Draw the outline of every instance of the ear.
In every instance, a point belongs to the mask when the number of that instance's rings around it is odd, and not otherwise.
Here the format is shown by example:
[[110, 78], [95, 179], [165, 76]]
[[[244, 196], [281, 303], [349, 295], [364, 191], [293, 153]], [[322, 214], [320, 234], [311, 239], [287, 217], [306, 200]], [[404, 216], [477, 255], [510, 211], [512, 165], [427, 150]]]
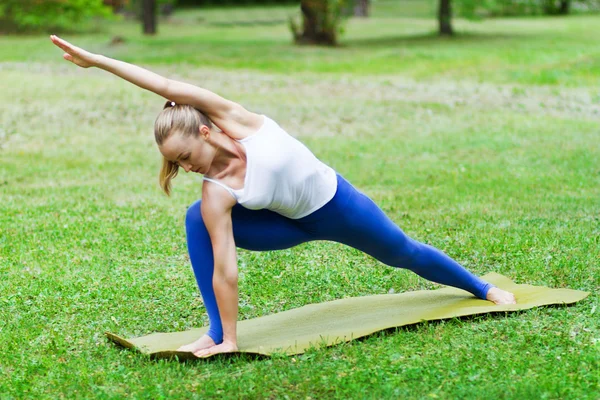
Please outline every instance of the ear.
[[205, 140], [207, 140], [210, 136], [210, 129], [205, 125], [201, 125], [199, 131], [201, 137]]

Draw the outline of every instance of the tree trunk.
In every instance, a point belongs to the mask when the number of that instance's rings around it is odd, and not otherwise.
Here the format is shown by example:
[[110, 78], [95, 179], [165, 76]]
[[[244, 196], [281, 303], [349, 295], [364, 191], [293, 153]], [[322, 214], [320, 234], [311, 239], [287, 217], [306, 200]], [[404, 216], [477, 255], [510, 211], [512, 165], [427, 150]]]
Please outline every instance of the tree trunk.
[[301, 9], [303, 17], [303, 31], [295, 34], [296, 42], [302, 44], [311, 44], [336, 45], [336, 28], [330, 20], [328, 13], [328, 0], [301, 0]]
[[359, 17], [368, 17], [369, 15], [369, 0], [356, 0], [356, 3], [354, 9], [354, 16]]
[[566, 15], [569, 14], [570, 9], [570, 5], [571, 1], [569, 0], [561, 0], [560, 5], [558, 12], [558, 14], [562, 15]]
[[142, 0], [142, 10], [143, 30], [144, 35], [152, 35], [156, 34], [156, 0]]
[[439, 31], [440, 35], [453, 35], [453, 31], [451, 23], [451, 0], [440, 0], [439, 7], [439, 13], [438, 17], [439, 23]]

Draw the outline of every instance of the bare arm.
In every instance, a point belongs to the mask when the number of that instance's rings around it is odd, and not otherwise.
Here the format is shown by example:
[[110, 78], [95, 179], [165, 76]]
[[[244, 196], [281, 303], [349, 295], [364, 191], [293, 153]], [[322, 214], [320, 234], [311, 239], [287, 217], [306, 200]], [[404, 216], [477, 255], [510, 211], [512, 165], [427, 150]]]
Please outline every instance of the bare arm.
[[214, 263], [213, 286], [221, 319], [223, 330], [223, 343], [229, 343], [237, 346], [237, 335], [236, 326], [238, 315], [238, 276], [236, 248], [233, 235], [231, 215], [231, 209], [236, 202], [231, 195], [218, 186], [209, 183], [209, 187], [203, 185], [203, 197], [201, 205], [201, 213], [212, 242]]
[[190, 84], [168, 79], [167, 93], [166, 97], [178, 103], [191, 105], [201, 110], [224, 132], [229, 136], [235, 139], [242, 139], [247, 136], [252, 134], [261, 127], [263, 120], [262, 116], [249, 111], [239, 104], [224, 98], [206, 89]]
[[96, 59], [95, 66], [122, 78], [142, 88], [153, 92], [178, 104], [186, 104], [191, 105], [201, 110], [212, 120], [221, 120], [230, 117], [233, 112], [238, 110], [241, 106], [218, 95], [208, 90], [190, 84], [169, 79], [141, 67], [97, 54]]
[[186, 104], [191, 105], [205, 113], [223, 132], [236, 139], [240, 139], [256, 131], [262, 125], [262, 116], [248, 111], [240, 105], [224, 98], [208, 90], [189, 84], [169, 79], [141, 67], [97, 54], [90, 53], [52, 34], [51, 39], [54, 44], [66, 52], [62, 57], [83, 68], [96, 67], [112, 73], [142, 88], [153, 92], [165, 98], [180, 104]]

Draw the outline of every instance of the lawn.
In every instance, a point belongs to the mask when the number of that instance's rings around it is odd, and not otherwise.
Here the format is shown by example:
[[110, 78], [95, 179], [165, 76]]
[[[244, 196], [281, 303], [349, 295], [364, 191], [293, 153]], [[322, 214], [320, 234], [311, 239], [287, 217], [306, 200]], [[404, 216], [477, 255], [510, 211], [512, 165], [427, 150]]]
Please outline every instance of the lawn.
[[[585, 290], [593, 293], [575, 306], [544, 307], [525, 312], [442, 321], [389, 330], [353, 342], [292, 357], [257, 358], [244, 355], [186, 363], [155, 361], [107, 343], [104, 330], [131, 336], [203, 326], [209, 323], [187, 256], [183, 221], [187, 207], [200, 197], [201, 177], [184, 174], [175, 179], [172, 198], [163, 195], [158, 185], [159, 156], [151, 129], [164, 100], [102, 71], [79, 69], [63, 60], [46, 36], [0, 37], [0, 344], [0, 398], [353, 398], [497, 398], [598, 399], [600, 388], [600, 308], [600, 86], [600, 16], [501, 19], [477, 22], [456, 20], [457, 38], [441, 39], [435, 35], [436, 21], [422, 10], [413, 15], [376, 8], [372, 19], [348, 21], [339, 48], [294, 47], [285, 21], [293, 10], [289, 7], [245, 9], [181, 10], [159, 26], [160, 34], [153, 38], [142, 37], [139, 25], [126, 21], [109, 22], [100, 33], [64, 37], [95, 52], [140, 64], [166, 76], [198, 84], [272, 118], [373, 199], [410, 236], [438, 247], [478, 275], [496, 271], [520, 283]], [[261, 253], [239, 250], [240, 320], [339, 298], [439, 288], [409, 272], [388, 267], [355, 250], [331, 242], [312, 242], [288, 250]], [[126, 39], [122, 45], [109, 45], [115, 34]]]

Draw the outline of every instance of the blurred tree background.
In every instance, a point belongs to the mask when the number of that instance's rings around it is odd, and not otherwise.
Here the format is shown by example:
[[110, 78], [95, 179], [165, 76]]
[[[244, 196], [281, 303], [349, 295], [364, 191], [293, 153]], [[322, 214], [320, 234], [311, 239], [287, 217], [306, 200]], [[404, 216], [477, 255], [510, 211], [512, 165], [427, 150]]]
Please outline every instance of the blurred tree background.
[[[226, 0], [4, 0], [0, 5], [0, 33], [11, 33], [63, 32], [67, 31], [100, 30], [98, 22], [119, 15], [140, 20], [145, 34], [155, 34], [157, 30], [157, 15], [168, 17], [176, 7], [208, 8], [230, 6], [298, 5], [302, 18], [301, 24], [290, 20], [290, 26], [295, 42], [299, 44], [317, 44], [336, 45], [339, 34], [343, 32], [343, 19], [349, 16], [368, 17], [371, 3], [375, 2], [379, 5], [398, 2], [399, 0]], [[575, 12], [579, 13], [596, 12], [600, 10], [600, 0], [415, 0], [403, 2], [419, 7], [425, 5], [430, 6], [432, 16], [437, 14], [440, 35], [453, 35], [452, 17], [456, 16], [471, 19], [478, 19], [508, 16], [563, 15]]]
[[20, 0], [3, 0], [0, 4], [0, 32], [29, 33], [44, 31], [63, 31], [72, 29], [79, 25], [88, 24], [94, 17], [111, 18], [111, 9], [104, 4], [103, 0]]

